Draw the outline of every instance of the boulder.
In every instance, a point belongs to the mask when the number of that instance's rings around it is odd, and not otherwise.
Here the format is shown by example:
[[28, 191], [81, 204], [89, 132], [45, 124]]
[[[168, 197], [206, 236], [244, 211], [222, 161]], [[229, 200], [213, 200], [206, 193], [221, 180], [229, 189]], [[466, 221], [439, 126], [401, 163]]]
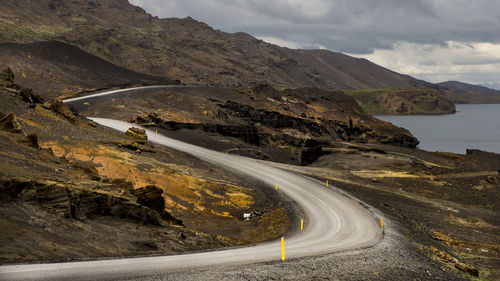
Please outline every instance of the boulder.
[[11, 113], [7, 115], [0, 119], [0, 125], [2, 129], [12, 132], [17, 133], [21, 133], [21, 127], [19, 123], [15, 114], [13, 113]]
[[40, 97], [38, 95], [34, 94], [33, 90], [28, 88], [21, 88], [19, 92], [19, 94], [22, 100], [24, 101], [32, 104], [39, 103], [41, 104], [44, 103], [44, 100]]
[[51, 110], [56, 113], [70, 121], [71, 123], [75, 124], [77, 123], [77, 119], [75, 115], [68, 105], [63, 102], [59, 100], [57, 100], [50, 105]]
[[150, 185], [144, 187], [133, 190], [133, 194], [137, 197], [137, 203], [152, 209], [159, 213], [163, 219], [167, 221], [172, 224], [179, 225], [183, 225], [183, 221], [174, 217], [169, 213], [165, 209], [165, 201], [162, 195], [163, 194], [163, 190], [154, 185]]
[[126, 132], [126, 136], [133, 138], [139, 141], [139, 143], [144, 144], [147, 142], [147, 135], [145, 130], [133, 127], [131, 128], [129, 128]]
[[140, 143], [136, 141], [130, 141], [122, 140], [115, 143], [120, 147], [121, 147], [139, 152], [150, 152], [154, 153], [155, 151], [151, 146], [145, 145]]

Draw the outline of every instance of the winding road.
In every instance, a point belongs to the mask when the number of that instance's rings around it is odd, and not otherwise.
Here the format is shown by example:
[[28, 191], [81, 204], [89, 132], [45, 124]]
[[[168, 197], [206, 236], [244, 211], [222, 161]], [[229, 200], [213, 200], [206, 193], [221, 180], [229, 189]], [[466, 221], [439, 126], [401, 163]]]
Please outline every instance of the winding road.
[[[382, 231], [372, 214], [358, 202], [338, 193], [311, 179], [267, 165], [265, 162], [235, 155], [229, 155], [169, 138], [146, 129], [149, 141], [194, 155], [201, 160], [212, 163], [227, 170], [257, 178], [273, 188], [278, 184], [279, 190], [295, 201], [303, 209], [304, 229], [285, 239], [286, 259], [298, 258], [372, 246], [382, 239]], [[277, 240], [251, 246], [206, 252], [177, 255], [61, 263], [10, 265], [0, 267], [0, 280], [84, 280], [117, 279], [127, 277], [155, 275], [173, 271], [197, 269], [205, 267], [221, 265], [238, 265], [268, 261], [281, 261], [281, 241]], [[138, 127], [137, 125], [121, 121], [95, 117], [90, 118], [97, 123], [122, 132], [133, 126]], [[67, 100], [64, 102], [70, 102], [123, 92], [149, 88], [152, 86], [111, 91]], [[173, 86], [154, 86], [154, 88], [168, 88]]]

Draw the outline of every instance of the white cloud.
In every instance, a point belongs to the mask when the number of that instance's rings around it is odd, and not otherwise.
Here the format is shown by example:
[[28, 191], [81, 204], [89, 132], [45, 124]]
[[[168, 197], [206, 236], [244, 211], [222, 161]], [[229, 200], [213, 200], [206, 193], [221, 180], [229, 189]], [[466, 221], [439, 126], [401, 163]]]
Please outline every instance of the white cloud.
[[363, 55], [349, 54], [358, 57], [362, 57], [392, 70], [432, 82], [439, 82], [449, 80], [457, 80], [474, 84], [498, 82], [500, 71], [500, 44], [477, 42], [465, 42], [447, 41], [445, 45], [426, 44], [422, 44], [403, 42], [394, 43], [392, 49], [375, 49], [373, 53]]

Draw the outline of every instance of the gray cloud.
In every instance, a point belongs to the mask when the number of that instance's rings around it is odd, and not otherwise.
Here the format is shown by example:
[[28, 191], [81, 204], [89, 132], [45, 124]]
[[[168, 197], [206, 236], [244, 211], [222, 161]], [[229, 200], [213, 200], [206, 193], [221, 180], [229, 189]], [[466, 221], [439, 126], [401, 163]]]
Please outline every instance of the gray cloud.
[[[500, 44], [500, 1], [496, 0], [333, 0], [180, 0], [130, 0], [131, 3], [142, 7], [150, 13], [159, 17], [183, 17], [190, 16], [223, 31], [232, 32], [242, 31], [274, 43], [282, 43], [289, 42], [288, 46], [304, 48], [323, 48], [355, 55], [366, 54], [373, 55], [375, 50], [393, 50], [398, 43], [404, 42], [426, 46], [431, 45], [445, 47], [451, 42], [471, 43], [483, 42]], [[471, 59], [449, 58], [453, 61], [463, 64], [475, 64], [473, 55]], [[481, 56], [481, 64], [489, 60], [489, 53]], [[426, 57], [422, 59], [428, 64], [432, 64], [433, 57]]]
[[173, 0], [169, 1], [157, 0], [132, 0], [131, 2], [144, 8], [151, 13], [160, 17], [182, 17], [189, 16], [205, 22], [214, 27], [228, 32], [244, 31], [256, 36], [267, 36], [278, 37], [285, 40], [300, 40], [298, 43], [319, 42], [329, 49], [348, 53], [367, 53], [376, 48], [390, 48], [393, 41], [402, 41], [418, 43], [444, 44], [446, 40], [461, 41], [500, 42], [500, 0], [408, 0], [404, 1], [398, 0], [310, 0], [306, 1], [296, 0]]

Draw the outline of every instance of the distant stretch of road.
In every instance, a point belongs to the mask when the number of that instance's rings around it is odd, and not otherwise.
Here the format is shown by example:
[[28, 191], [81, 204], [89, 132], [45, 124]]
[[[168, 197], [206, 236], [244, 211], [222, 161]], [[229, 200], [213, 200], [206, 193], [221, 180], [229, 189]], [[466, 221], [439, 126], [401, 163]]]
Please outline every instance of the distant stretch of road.
[[[148, 141], [191, 154], [203, 161], [207, 161], [227, 170], [259, 179], [273, 188], [278, 184], [278, 189], [296, 202], [303, 209], [304, 230], [295, 232], [291, 237], [285, 237], [286, 259], [317, 255], [372, 246], [382, 238], [382, 231], [372, 214], [357, 202], [326, 187], [316, 181], [265, 164], [265, 162], [235, 155], [229, 155], [169, 138], [147, 129]], [[281, 260], [281, 242], [278, 240], [251, 246], [198, 253], [164, 256], [61, 263], [14, 265], [0, 266], [0, 280], [83, 280], [118, 279], [126, 277], [155, 275], [175, 271], [221, 265], [241, 265], [250, 263]], [[116, 120], [94, 117], [90, 117], [94, 122], [122, 132], [131, 127], [139, 127], [138, 125]], [[145, 88], [137, 88], [107, 92], [64, 101], [68, 102]]]

